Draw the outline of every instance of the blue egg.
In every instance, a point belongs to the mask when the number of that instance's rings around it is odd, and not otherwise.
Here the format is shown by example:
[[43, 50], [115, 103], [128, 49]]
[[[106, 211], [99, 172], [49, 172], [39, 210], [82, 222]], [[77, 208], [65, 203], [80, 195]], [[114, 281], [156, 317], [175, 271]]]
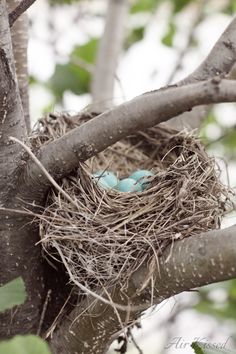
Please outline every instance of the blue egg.
[[104, 189], [108, 189], [112, 188], [110, 186], [102, 176], [101, 178], [97, 179], [96, 177], [95, 181], [98, 186], [104, 188]]
[[98, 181], [102, 179], [102, 180], [106, 182], [110, 188], [111, 188], [115, 187], [118, 183], [119, 181], [118, 179], [113, 172], [107, 171], [99, 171], [93, 174], [93, 175]]
[[142, 191], [142, 186], [135, 180], [130, 178], [126, 178], [124, 179], [119, 181], [119, 182], [115, 188], [121, 192], [137, 192]]
[[141, 184], [142, 188], [143, 191], [148, 185], [147, 181], [147, 177], [155, 176], [154, 175], [151, 171], [145, 170], [137, 170], [131, 174], [129, 178], [131, 178], [137, 181]]

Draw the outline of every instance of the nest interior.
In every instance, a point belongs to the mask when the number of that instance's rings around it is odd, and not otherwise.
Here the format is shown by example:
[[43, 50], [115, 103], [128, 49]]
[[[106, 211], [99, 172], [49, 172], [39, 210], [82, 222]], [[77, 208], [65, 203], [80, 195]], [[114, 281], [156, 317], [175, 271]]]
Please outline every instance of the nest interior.
[[[57, 252], [68, 271], [72, 282], [78, 282], [91, 289], [101, 286], [108, 287], [118, 282], [124, 286], [132, 273], [144, 262], [156, 259], [171, 242], [219, 227], [221, 216], [225, 213], [228, 201], [228, 188], [222, 185], [219, 179], [219, 171], [213, 158], [209, 157], [199, 140], [190, 133], [178, 132], [162, 127], [155, 127], [139, 133], [115, 144], [79, 166], [71, 175], [61, 180], [60, 185], [75, 203], [72, 203], [57, 190], [51, 189], [47, 199], [47, 205], [40, 221], [41, 239], [44, 250], [52, 256]], [[121, 179], [137, 169], [150, 169], [155, 175], [149, 179], [148, 188], [142, 192], [124, 193], [113, 190], [105, 190], [98, 186], [90, 176], [98, 170], [111, 170]], [[32, 148], [48, 143], [90, 119], [90, 115], [82, 115], [77, 119], [67, 116], [49, 117], [41, 119], [31, 139]]]

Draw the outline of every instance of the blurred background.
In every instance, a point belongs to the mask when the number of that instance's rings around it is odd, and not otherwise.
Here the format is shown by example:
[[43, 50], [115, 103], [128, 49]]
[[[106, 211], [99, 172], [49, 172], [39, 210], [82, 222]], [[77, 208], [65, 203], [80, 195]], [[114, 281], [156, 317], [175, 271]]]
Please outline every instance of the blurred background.
[[[119, 104], [147, 91], [153, 90], [181, 79], [197, 67], [206, 56], [216, 41], [232, 19], [236, 8], [236, 0], [127, 0], [125, 17], [122, 21], [121, 45], [117, 54], [114, 78], [114, 88], [106, 98], [92, 98], [91, 91], [95, 75], [99, 44], [104, 35], [104, 27], [108, 20], [108, 0], [39, 0], [29, 9], [30, 35], [28, 55], [30, 76], [30, 110], [34, 125], [39, 117], [51, 112], [65, 112], [72, 114], [81, 110], [96, 109], [99, 104], [106, 107]], [[194, 340], [202, 341], [229, 353], [236, 347], [236, 280], [206, 286], [200, 290], [181, 294], [170, 299], [151, 309], [144, 314], [141, 321], [141, 328], [135, 328], [132, 332], [134, 337], [129, 341], [128, 353], [153, 354], [194, 353], [190, 346]], [[211, 106], [204, 116], [199, 133], [202, 140], [210, 154], [214, 155], [222, 170], [222, 180], [234, 189], [236, 184], [236, 103]], [[222, 222], [222, 228], [234, 224], [236, 220], [234, 213], [230, 213]], [[110, 351], [112, 354], [121, 344], [114, 343]], [[110, 59], [109, 55], [103, 61], [107, 66]]]

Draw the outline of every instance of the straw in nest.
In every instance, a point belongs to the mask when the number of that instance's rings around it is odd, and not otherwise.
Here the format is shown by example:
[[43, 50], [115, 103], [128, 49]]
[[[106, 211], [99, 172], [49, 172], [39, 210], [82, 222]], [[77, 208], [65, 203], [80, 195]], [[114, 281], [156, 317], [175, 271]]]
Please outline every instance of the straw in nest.
[[[40, 224], [42, 244], [46, 252], [53, 256], [54, 252], [59, 254], [69, 273], [72, 281], [82, 284], [89, 289], [95, 289], [99, 286], [108, 287], [119, 282], [124, 288], [131, 274], [145, 261], [155, 260], [157, 266], [159, 255], [172, 241], [220, 227], [220, 217], [225, 213], [228, 201], [228, 189], [222, 185], [219, 179], [220, 172], [213, 158], [208, 156], [199, 140], [189, 133], [181, 133], [164, 128], [156, 127], [136, 134], [110, 147], [85, 163], [81, 163], [74, 173], [61, 181], [60, 186], [76, 203], [71, 203], [57, 190], [52, 189], [48, 195], [47, 204]], [[113, 190], [105, 190], [98, 186], [91, 177], [92, 173], [100, 169], [114, 171], [119, 178], [127, 177], [133, 171], [140, 168], [154, 171], [154, 176], [150, 178], [148, 187], [144, 192], [124, 193]], [[82, 115], [80, 119], [74, 120], [67, 116], [61, 116], [56, 119], [43, 119], [31, 140], [33, 147], [45, 144], [59, 137], [89, 118]]]

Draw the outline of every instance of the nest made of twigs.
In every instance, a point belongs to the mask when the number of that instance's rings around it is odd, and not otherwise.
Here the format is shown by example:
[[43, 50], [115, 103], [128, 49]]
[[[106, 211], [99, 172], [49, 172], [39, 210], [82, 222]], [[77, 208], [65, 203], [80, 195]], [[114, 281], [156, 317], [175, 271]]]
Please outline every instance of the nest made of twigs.
[[[72, 203], [57, 190], [51, 189], [47, 199], [47, 206], [40, 221], [41, 239], [44, 250], [51, 255], [58, 254], [65, 265], [72, 281], [78, 282], [91, 290], [101, 285], [107, 287], [118, 282], [124, 286], [132, 273], [145, 261], [156, 260], [168, 244], [176, 240], [195, 235], [212, 229], [219, 228], [221, 216], [225, 213], [228, 200], [228, 188], [222, 185], [219, 179], [220, 172], [213, 157], [209, 157], [199, 140], [190, 133], [174, 131], [163, 127], [155, 127], [141, 132], [115, 144], [85, 163], [80, 163], [79, 168], [71, 175], [61, 181], [60, 185], [74, 202]], [[124, 193], [113, 190], [107, 190], [100, 188], [91, 177], [92, 173], [100, 169], [114, 171], [119, 178], [126, 177], [135, 169], [150, 169], [155, 175], [149, 179], [148, 188], [142, 192]], [[89, 119], [85, 114], [78, 119], [62, 116], [42, 119], [31, 139], [32, 147], [46, 144]]]

